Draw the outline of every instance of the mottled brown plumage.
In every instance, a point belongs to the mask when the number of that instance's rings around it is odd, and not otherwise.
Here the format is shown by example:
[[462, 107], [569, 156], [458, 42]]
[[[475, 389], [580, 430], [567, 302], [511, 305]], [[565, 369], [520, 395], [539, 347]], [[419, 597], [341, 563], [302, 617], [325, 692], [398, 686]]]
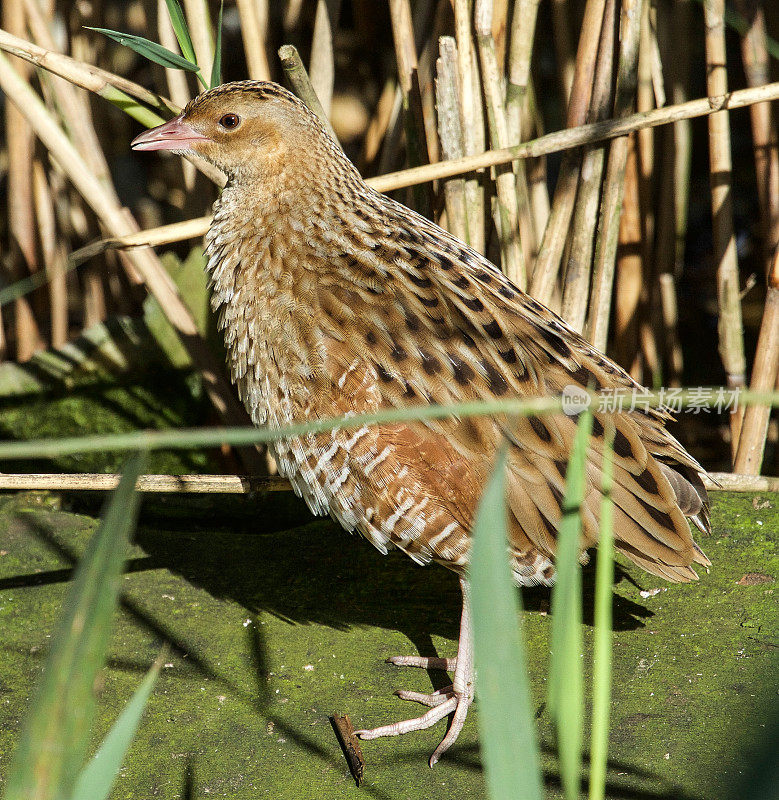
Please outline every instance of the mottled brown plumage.
[[[490, 398], [559, 395], [567, 385], [632, 391], [639, 385], [552, 312], [516, 287], [489, 261], [428, 220], [368, 187], [316, 118], [297, 98], [272, 83], [240, 82], [213, 89], [192, 101], [180, 118], [138, 138], [140, 149], [194, 150], [225, 171], [228, 178], [207, 237], [208, 270], [213, 284], [213, 304], [225, 337], [231, 374], [254, 423], [276, 427], [294, 422], [401, 406]], [[358, 531], [383, 552], [397, 546], [420, 564], [435, 561], [463, 574], [468, 562], [470, 530], [477, 502], [500, 442], [511, 442], [507, 479], [512, 569], [519, 585], [550, 584], [568, 458], [577, 420], [559, 413], [543, 417], [448, 419], [426, 423], [382, 425], [282, 440], [272, 447], [280, 469], [316, 514], [332, 514], [348, 531]], [[664, 428], [668, 416], [658, 410], [596, 414], [588, 455], [582, 552], [597, 542], [604, 432], [609, 421], [615, 426], [614, 509], [616, 549], [646, 570], [675, 582], [697, 578], [691, 564], [710, 564], [691, 537], [687, 515], [704, 531], [710, 527], [701, 467]], [[467, 637], [467, 585], [463, 583], [466, 602], [454, 689], [435, 695], [404, 695], [432, 706], [424, 719], [361, 733], [382, 736], [423, 727], [455, 709], [455, 720], [442, 746], [445, 750], [457, 734], [472, 694]], [[431, 666], [425, 659], [410, 659], [414, 665]]]

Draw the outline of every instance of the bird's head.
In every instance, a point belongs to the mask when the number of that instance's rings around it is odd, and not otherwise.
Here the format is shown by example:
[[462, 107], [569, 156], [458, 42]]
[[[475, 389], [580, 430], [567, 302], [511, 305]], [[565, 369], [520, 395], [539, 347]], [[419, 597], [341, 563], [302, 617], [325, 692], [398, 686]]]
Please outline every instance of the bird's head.
[[194, 98], [177, 117], [136, 137], [130, 145], [137, 150], [168, 150], [181, 154], [195, 153], [217, 166], [232, 179], [267, 173], [295, 152], [301, 157], [310, 152], [315, 140], [326, 135], [315, 115], [291, 93], [274, 83], [257, 81], [243, 81], [221, 85]]

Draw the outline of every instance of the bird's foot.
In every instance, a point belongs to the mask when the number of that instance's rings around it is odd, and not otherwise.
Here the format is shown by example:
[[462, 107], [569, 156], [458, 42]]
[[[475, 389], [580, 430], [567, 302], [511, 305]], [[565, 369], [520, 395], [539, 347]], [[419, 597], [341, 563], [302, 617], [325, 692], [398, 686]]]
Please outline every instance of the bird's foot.
[[431, 768], [454, 743], [463, 727], [468, 711], [474, 696], [474, 676], [467, 585], [461, 578], [464, 602], [457, 657], [453, 659], [412, 656], [398, 656], [387, 659], [388, 663], [427, 669], [455, 670], [452, 685], [429, 693], [401, 690], [394, 692], [401, 699], [420, 703], [430, 708], [422, 716], [370, 729], [357, 730], [355, 734], [365, 740], [396, 735], [427, 729], [451, 713], [452, 717], [444, 738], [428, 760]]
[[430, 706], [430, 710], [418, 718], [409, 719], [371, 729], [358, 730], [354, 733], [363, 739], [372, 739], [388, 736], [394, 736], [429, 728], [447, 715], [452, 714], [452, 719], [443, 739], [429, 759], [431, 768], [456, 740], [463, 727], [469, 708], [473, 700], [473, 683], [472, 678], [461, 692], [452, 686], [427, 694], [418, 692], [398, 690], [395, 694], [402, 699], [418, 702]]

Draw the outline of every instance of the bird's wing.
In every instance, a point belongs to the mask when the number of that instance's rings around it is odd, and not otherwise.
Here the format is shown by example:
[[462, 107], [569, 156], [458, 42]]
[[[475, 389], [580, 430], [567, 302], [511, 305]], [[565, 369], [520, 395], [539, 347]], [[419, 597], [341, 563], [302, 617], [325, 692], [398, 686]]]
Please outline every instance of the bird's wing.
[[[372, 247], [372, 259], [392, 266], [390, 276], [377, 276], [361, 285], [332, 282], [320, 295], [325, 317], [338, 319], [333, 331], [344, 354], [341, 362], [358, 355], [376, 376], [375, 387], [383, 407], [482, 399], [558, 395], [568, 386], [624, 392], [628, 398], [642, 388], [623, 370], [591, 346], [556, 315], [513, 285], [492, 263], [424, 219], [403, 208], [403, 217], [397, 217]], [[664, 428], [669, 415], [654, 409], [608, 412], [596, 410], [587, 458], [587, 485], [584, 514], [583, 548], [597, 541], [601, 491], [601, 465], [606, 425], [614, 425], [614, 490], [616, 547], [646, 569], [674, 581], [695, 578], [691, 563], [709, 564], [693, 540], [684, 514], [694, 515], [708, 528], [708, 502], [701, 478], [703, 469]], [[406, 428], [416, 433], [423, 428], [434, 434], [433, 445], [441, 441], [482, 482], [504, 436], [513, 444], [509, 460], [508, 495], [511, 514], [511, 544], [519, 563], [527, 565], [533, 553], [548, 558], [553, 554], [568, 461], [577, 421], [561, 413], [541, 417], [444, 420]], [[462, 525], [469, 525], [476, 505], [472, 492], [464, 492], [457, 517]], [[457, 498], [458, 484], [442, 480], [439, 491]], [[403, 458], [416, 459], [413, 445], [405, 450]], [[536, 577], [543, 581], [543, 564]]]

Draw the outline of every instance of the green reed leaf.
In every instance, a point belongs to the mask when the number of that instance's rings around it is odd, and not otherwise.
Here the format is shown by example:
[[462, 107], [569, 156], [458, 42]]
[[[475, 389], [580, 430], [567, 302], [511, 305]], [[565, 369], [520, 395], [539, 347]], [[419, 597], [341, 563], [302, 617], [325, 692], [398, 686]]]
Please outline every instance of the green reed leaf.
[[581, 520], [580, 511], [586, 483], [586, 457], [593, 415], [588, 410], [581, 414], [566, 476], [566, 489], [563, 501], [563, 517], [559, 528], [556, 557], [556, 582], [552, 593], [551, 654], [549, 684], [549, 699], [550, 711], [556, 724], [561, 779], [566, 800], [572, 800], [579, 797], [583, 719], [582, 626], [580, 553]]
[[178, 0], [165, 0], [170, 20], [182, 53], [185, 59], [194, 65], [198, 65], [193, 44], [189, 32], [188, 27], [184, 13]]
[[99, 527], [79, 563], [65, 599], [64, 610], [56, 629], [41, 679], [34, 694], [7, 778], [4, 800], [58, 800], [69, 797], [82, 767], [89, 743], [95, 705], [94, 684], [98, 670], [103, 667], [120, 589], [120, 580], [130, 535], [135, 523], [139, 501], [135, 486], [145, 459], [137, 454], [129, 462], [119, 485], [111, 497]]
[[106, 800], [118, 773], [126, 753], [132, 741], [152, 690], [158, 677], [162, 662], [159, 658], [123, 710], [102, 742], [97, 752], [80, 773], [70, 800]]
[[480, 740], [490, 800], [541, 800], [542, 794], [539, 747], [537, 742], [521, 628], [521, 607], [518, 593], [513, 582], [507, 555], [507, 515], [505, 501], [505, 475], [507, 455], [504, 447], [500, 453], [476, 513], [469, 574], [477, 690], [478, 695]]
[[182, 56], [154, 42], [139, 36], [101, 28], [84, 26], [88, 29], [102, 34], [122, 45], [131, 49], [151, 61], [164, 67], [183, 70], [199, 74], [199, 67]]

